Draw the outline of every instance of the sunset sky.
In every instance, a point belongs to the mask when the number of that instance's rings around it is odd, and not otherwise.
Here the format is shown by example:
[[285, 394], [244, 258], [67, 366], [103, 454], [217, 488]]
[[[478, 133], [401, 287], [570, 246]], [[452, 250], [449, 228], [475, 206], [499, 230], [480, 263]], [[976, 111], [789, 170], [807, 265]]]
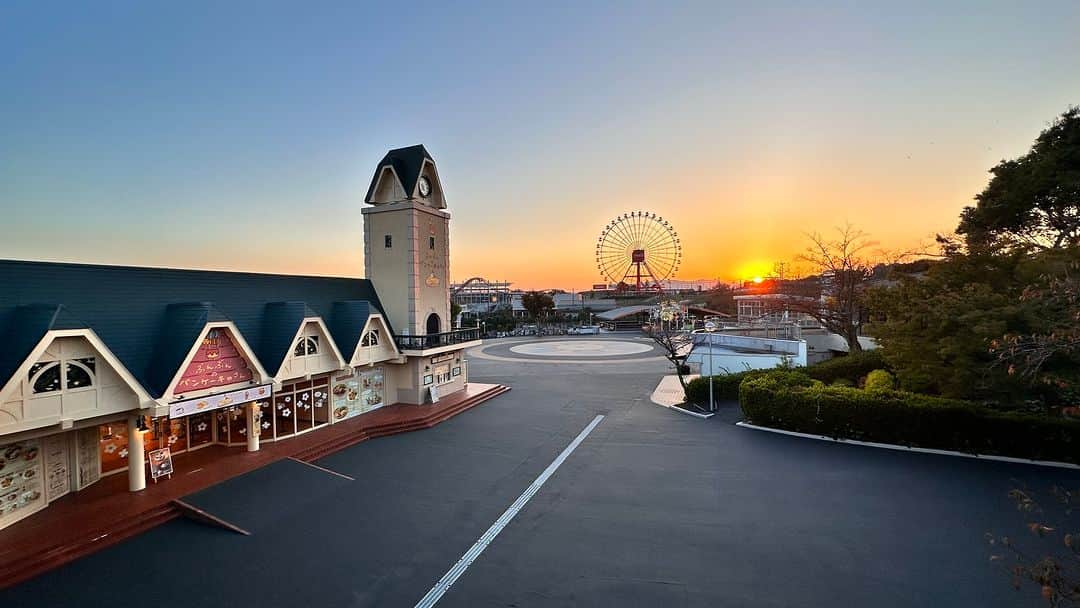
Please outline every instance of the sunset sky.
[[125, 3], [17, 2], [0, 9], [0, 257], [354, 276], [363, 274], [361, 202], [376, 164], [388, 148], [424, 143], [436, 159], [452, 215], [452, 278], [506, 279], [523, 288], [582, 288], [599, 281], [592, 253], [600, 230], [617, 214], [642, 208], [670, 219], [682, 237], [684, 262], [677, 278], [749, 278], [802, 251], [805, 231], [824, 231], [850, 220], [889, 248], [906, 247], [956, 226], [957, 214], [985, 184], [990, 166], [1024, 152], [1045, 124], [1080, 99], [1080, 2], [1053, 3], [854, 3], [814, 9], [801, 2], [758, 9], [744, 3], [358, 3]]

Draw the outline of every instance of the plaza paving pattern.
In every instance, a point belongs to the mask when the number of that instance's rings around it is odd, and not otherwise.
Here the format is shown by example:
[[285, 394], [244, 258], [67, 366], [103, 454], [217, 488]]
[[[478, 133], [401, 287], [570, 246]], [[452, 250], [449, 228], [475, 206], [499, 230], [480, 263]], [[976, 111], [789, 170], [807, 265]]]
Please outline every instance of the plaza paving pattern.
[[667, 366], [651, 358], [613, 366], [473, 359], [469, 365], [472, 380], [510, 384], [514, 390], [431, 429], [369, 441], [319, 460], [316, 464], [356, 478], [350, 481], [295, 462], [282, 462], [205, 490], [190, 500], [231, 518], [253, 533], [247, 537], [180, 519], [1, 593], [0, 605], [35, 606], [413, 606], [539, 474], [598, 413], [606, 417], [438, 603], [440, 607], [521, 606], [1040, 606], [1036, 593], [1017, 595], [989, 562], [984, 531], [1021, 534], [1025, 522], [1005, 495], [1019, 480], [1037, 488], [1054, 482], [1080, 485], [1077, 472], [834, 444], [735, 428], [737, 406], [725, 403], [719, 416], [704, 422], [651, 404], [648, 398]]

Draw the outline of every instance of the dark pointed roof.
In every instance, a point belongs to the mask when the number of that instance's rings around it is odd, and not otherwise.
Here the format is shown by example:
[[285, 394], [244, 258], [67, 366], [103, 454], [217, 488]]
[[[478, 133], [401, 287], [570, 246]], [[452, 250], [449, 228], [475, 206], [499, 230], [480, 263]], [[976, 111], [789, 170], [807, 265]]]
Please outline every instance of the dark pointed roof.
[[[13, 364], [17, 368], [30, 350], [22, 353], [8, 345], [27, 343], [38, 332], [38, 341], [47, 329], [47, 323], [70, 324], [74, 318], [93, 330], [153, 397], [160, 397], [182, 361], [176, 353], [183, 351], [185, 357], [197, 338], [193, 327], [203, 320], [231, 320], [252, 349], [261, 348], [268, 303], [299, 301], [329, 324], [335, 302], [366, 301], [372, 309], [385, 314], [371, 282], [365, 279], [280, 275], [269, 274], [0, 260], [0, 330], [12, 335], [12, 340], [0, 344], [0, 358], [24, 356]], [[39, 309], [22, 309], [39, 302], [51, 302], [61, 313], [51, 316]], [[0, 385], [6, 383], [12, 370], [0, 365]], [[260, 362], [267, 366], [256, 349]]]
[[[14, 372], [25, 360], [49, 330], [72, 329], [84, 329], [89, 326], [74, 317], [61, 305], [53, 304], [30, 304], [16, 307], [0, 318], [0, 386], [5, 385]], [[6, 316], [6, 325], [2, 322]]]
[[272, 302], [267, 304], [264, 310], [261, 343], [252, 346], [269, 374], [276, 374], [293, 346], [293, 340], [305, 319], [321, 316], [304, 302], [294, 301], [292, 302]]
[[151, 384], [147, 387], [153, 395], [160, 395], [164, 393], [192, 348], [199, 338], [207, 323], [232, 321], [211, 302], [171, 303], [165, 307], [165, 315], [145, 379]]
[[391, 166], [398, 176], [407, 195], [411, 198], [420, 175], [425, 159], [434, 163], [433, 159], [422, 144], [390, 150], [379, 163], [369, 186], [365, 201], [372, 202], [372, 198], [382, 172], [385, 167]]
[[343, 357], [348, 361], [354, 353], [362, 331], [372, 311], [368, 301], [343, 301], [334, 303], [332, 315], [329, 326], [332, 337], [339, 348]]

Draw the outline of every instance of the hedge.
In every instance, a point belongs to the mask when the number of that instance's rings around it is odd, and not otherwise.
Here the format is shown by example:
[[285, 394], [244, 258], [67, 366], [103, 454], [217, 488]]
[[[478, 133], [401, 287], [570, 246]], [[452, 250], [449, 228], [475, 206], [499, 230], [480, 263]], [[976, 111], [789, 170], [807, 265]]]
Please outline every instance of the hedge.
[[880, 348], [843, 356], [839, 356], [805, 368], [807, 375], [828, 384], [842, 378], [847, 379], [856, 384], [873, 370], [880, 369], [890, 370]]
[[891, 390], [871, 391], [793, 381], [789, 372], [769, 374], [747, 379], [740, 387], [740, 404], [746, 421], [756, 425], [837, 438], [957, 451], [975, 454], [989, 454], [1031, 459], [1080, 463], [1080, 421], [1029, 414], [989, 410], [968, 402]]
[[[751, 370], [738, 373], [713, 376], [713, 392], [715, 401], [737, 401], [739, 397], [739, 386], [744, 378], [758, 376], [768, 372], [765, 370]], [[689, 382], [686, 391], [686, 398], [687, 402], [703, 405], [709, 404], [709, 378], [703, 376]]]

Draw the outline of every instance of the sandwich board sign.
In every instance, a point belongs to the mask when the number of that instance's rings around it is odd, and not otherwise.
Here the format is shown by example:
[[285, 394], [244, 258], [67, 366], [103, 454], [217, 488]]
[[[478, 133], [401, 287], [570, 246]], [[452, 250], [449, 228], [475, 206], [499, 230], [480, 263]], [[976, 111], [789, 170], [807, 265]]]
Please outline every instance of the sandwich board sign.
[[158, 477], [169, 476], [170, 480], [173, 472], [173, 464], [170, 449], [166, 447], [149, 452], [149, 463], [151, 475], [156, 484]]
[[438, 402], [439, 398], [436, 384], [429, 387], [431, 403], [434, 404]]

